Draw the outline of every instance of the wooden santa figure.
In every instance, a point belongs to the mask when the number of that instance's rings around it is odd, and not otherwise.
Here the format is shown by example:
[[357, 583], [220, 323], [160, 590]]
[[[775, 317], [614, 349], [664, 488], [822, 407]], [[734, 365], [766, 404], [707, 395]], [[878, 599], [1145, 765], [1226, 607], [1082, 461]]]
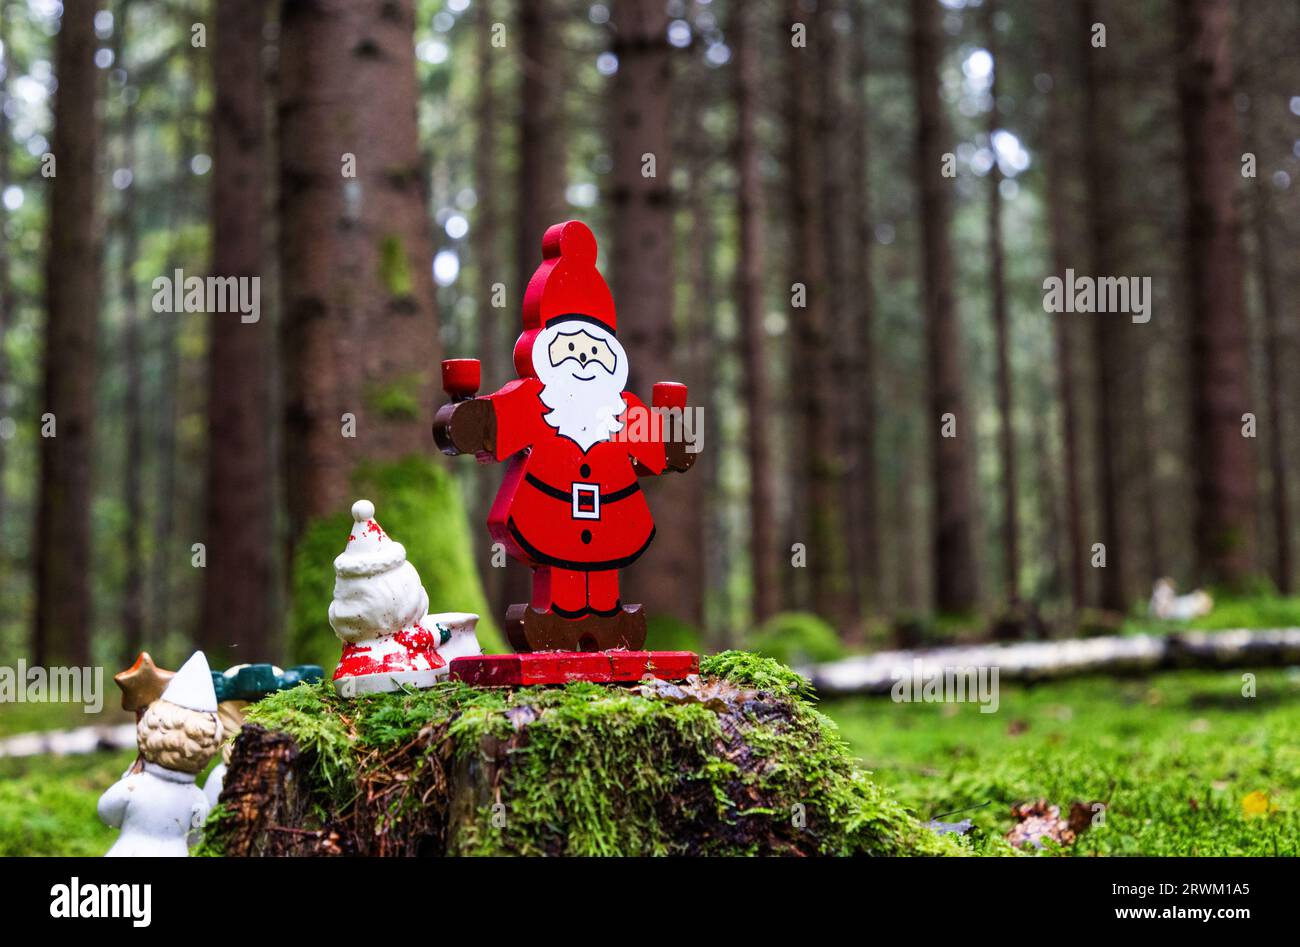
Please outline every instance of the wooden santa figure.
[[518, 378], [486, 397], [470, 397], [478, 388], [478, 364], [473, 359], [444, 362], [444, 386], [455, 400], [439, 410], [434, 423], [434, 439], [445, 454], [466, 453], [508, 465], [488, 518], [490, 535], [534, 572], [531, 602], [510, 607], [506, 630], [516, 651], [640, 649], [646, 640], [646, 619], [639, 606], [621, 601], [618, 572], [644, 554], [654, 537], [654, 523], [639, 477], [689, 469], [696, 458], [681, 438], [672, 438], [664, 416], [685, 410], [686, 386], [672, 383], [655, 384], [652, 412], [636, 395], [624, 390], [628, 377], [628, 356], [618, 339], [615, 309], [610, 291], [596, 267], [597, 243], [588, 226], [571, 220], [548, 228], [543, 240], [543, 260], [527, 286], [523, 304], [523, 331], [513, 351]]

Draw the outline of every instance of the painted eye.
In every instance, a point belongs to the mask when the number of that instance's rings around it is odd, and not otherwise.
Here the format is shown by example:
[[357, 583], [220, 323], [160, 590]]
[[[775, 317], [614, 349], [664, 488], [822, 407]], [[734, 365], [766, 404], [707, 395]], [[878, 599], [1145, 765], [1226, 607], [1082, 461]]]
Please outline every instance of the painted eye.
[[568, 347], [570, 351], [574, 351], [575, 347], [574, 343], [570, 342], [572, 343], [569, 343]]
[[598, 349], [596, 346], [593, 346], [591, 350], [593, 355], [598, 353]]

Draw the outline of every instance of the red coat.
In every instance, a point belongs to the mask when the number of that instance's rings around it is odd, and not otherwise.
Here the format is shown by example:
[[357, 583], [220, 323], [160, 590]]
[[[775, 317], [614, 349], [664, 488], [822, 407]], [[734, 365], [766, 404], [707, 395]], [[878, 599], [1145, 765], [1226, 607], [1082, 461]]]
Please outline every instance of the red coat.
[[[532, 565], [547, 565], [582, 571], [618, 570], [634, 561], [645, 551], [655, 534], [651, 512], [638, 482], [638, 473], [660, 475], [667, 466], [662, 432], [645, 423], [639, 427], [655, 436], [632, 441], [600, 441], [586, 451], [546, 423], [543, 417], [549, 410], [538, 397], [543, 385], [536, 377], [512, 382], [487, 398], [493, 405], [496, 422], [496, 460], [509, 460], [506, 475], [489, 514], [488, 525], [492, 538], [504, 544], [511, 555]], [[623, 392], [624, 403], [631, 409], [647, 410], [634, 394]]]

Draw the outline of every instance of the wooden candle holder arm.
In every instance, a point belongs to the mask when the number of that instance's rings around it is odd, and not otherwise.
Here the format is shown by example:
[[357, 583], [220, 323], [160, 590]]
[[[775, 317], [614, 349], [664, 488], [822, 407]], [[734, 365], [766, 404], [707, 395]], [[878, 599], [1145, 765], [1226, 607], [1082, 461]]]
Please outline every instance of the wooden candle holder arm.
[[699, 454], [687, 451], [687, 444], [683, 441], [667, 441], [665, 445], [666, 465], [668, 470], [685, 473], [693, 466]]
[[473, 398], [445, 404], [438, 410], [433, 423], [433, 436], [436, 444], [443, 453], [450, 456], [461, 454], [494, 454], [496, 445], [496, 418], [492, 402], [487, 398]]

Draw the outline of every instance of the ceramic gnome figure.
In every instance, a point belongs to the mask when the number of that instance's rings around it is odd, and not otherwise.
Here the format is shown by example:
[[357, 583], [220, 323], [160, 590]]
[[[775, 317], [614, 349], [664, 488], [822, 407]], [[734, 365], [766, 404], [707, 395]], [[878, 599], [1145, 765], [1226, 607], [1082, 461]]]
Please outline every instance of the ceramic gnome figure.
[[160, 697], [145, 708], [137, 722], [137, 743], [142, 761], [102, 795], [98, 803], [98, 814], [103, 822], [122, 831], [107, 856], [187, 856], [190, 832], [200, 826], [211, 808], [195, 779], [219, 749], [222, 733], [210, 671], [203, 652], [196, 652], [171, 679]]
[[474, 629], [479, 616], [466, 613], [428, 614], [429, 598], [413, 565], [407, 561], [404, 546], [387, 535], [375, 518], [374, 504], [360, 499], [352, 507], [353, 524], [346, 549], [335, 560], [336, 586], [329, 612], [330, 624], [345, 646], [334, 676], [335, 686], [344, 697], [365, 693], [394, 690], [404, 685], [428, 687], [446, 675], [452, 658], [481, 654]]

